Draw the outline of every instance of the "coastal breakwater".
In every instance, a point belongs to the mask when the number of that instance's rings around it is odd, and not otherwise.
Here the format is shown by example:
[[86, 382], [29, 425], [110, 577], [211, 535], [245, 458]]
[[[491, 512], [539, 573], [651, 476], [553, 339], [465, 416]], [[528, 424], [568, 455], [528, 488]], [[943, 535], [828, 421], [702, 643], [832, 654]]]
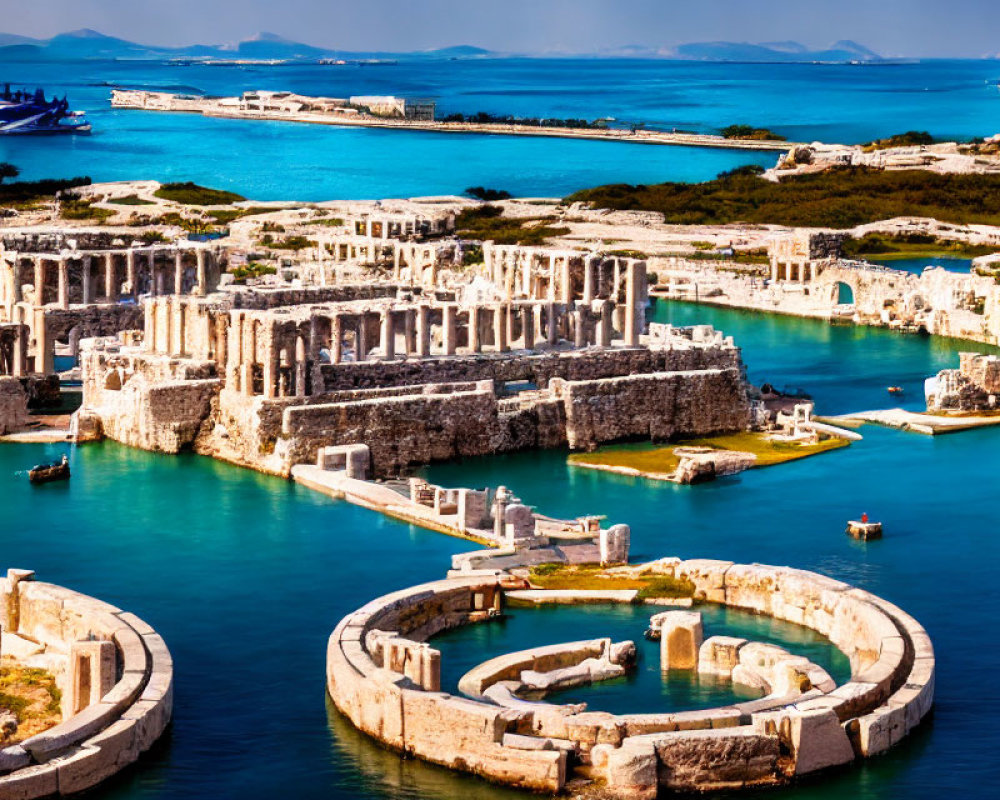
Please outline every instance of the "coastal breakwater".
[[[318, 111], [294, 110], [290, 107], [269, 107], [251, 106], [236, 97], [221, 98], [193, 96], [172, 93], [116, 89], [111, 93], [112, 108], [181, 113], [194, 113], [215, 117], [403, 130], [426, 131], [445, 133], [542, 137], [611, 141], [640, 144], [719, 148], [740, 150], [786, 152], [797, 143], [776, 140], [730, 139], [718, 135], [648, 130], [556, 127], [491, 123], [451, 122], [381, 117], [363, 113], [354, 114], [338, 113], [336, 109]], [[330, 98], [308, 98], [322, 102]]]

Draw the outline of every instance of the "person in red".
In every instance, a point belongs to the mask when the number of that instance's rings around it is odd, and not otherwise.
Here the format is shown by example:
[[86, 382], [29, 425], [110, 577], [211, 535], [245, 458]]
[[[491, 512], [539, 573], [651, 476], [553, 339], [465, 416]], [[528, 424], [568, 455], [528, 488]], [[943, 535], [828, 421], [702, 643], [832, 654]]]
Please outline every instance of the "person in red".
[[862, 523], [866, 523], [870, 520], [869, 519], [867, 512], [863, 512], [861, 519]]

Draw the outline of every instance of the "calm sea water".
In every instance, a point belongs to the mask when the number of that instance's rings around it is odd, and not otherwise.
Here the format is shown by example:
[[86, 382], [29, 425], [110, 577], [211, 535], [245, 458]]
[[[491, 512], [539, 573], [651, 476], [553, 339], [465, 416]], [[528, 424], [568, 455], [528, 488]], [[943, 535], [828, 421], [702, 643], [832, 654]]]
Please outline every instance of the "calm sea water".
[[[470, 549], [469, 543], [406, 526], [278, 480], [195, 456], [159, 456], [104, 442], [71, 450], [75, 477], [67, 484], [35, 488], [13, 473], [61, 452], [61, 446], [0, 445], [3, 509], [0, 543], [6, 564], [35, 568], [40, 577], [91, 593], [140, 614], [164, 634], [175, 657], [177, 688], [175, 720], [167, 740], [137, 766], [94, 795], [103, 798], [272, 797], [279, 793], [299, 798], [505, 798], [519, 795], [416, 762], [399, 760], [360, 735], [324, 704], [325, 640], [340, 617], [378, 594], [442, 575], [451, 554]], [[507, 484], [527, 502], [552, 515], [603, 514], [633, 526], [633, 557], [700, 556], [798, 566], [853, 582], [904, 606], [928, 628], [938, 650], [939, 670], [935, 718], [889, 755], [857, 768], [783, 792], [782, 797], [936, 798], [949, 789], [973, 797], [1000, 779], [1000, 735], [984, 722], [1000, 711], [1000, 701], [988, 690], [1000, 647], [990, 632], [1000, 607], [1000, 593], [987, 568], [1000, 557], [994, 513], [1000, 492], [991, 477], [1000, 467], [1000, 429], [932, 438], [866, 427], [863, 441], [844, 450], [695, 487], [672, 486], [567, 468], [563, 452], [528, 453], [435, 466], [429, 476], [451, 485]], [[711, 322], [739, 336], [753, 378], [796, 384], [812, 391], [826, 413], [885, 404], [888, 382], [911, 384], [954, 360], [961, 343], [661, 301], [654, 315], [679, 324], [695, 319]], [[444, 640], [446, 681], [453, 682], [478, 660], [516, 646], [602, 635], [638, 639], [645, 624], [640, 610], [517, 611], [505, 624], [460, 630]], [[690, 706], [729, 696], [725, 688], [661, 683], [652, 654], [645, 654], [637, 677], [566, 696], [617, 709]], [[707, 627], [786, 642], [843, 676], [843, 661], [801, 631], [740, 615], [711, 615]], [[864, 545], [843, 535], [845, 521], [864, 511], [886, 523], [886, 539]]]
[[255, 88], [329, 95], [392, 94], [437, 96], [441, 113], [484, 111], [532, 116], [602, 118], [710, 133], [736, 121], [768, 126], [794, 140], [863, 141], [917, 127], [948, 138], [988, 135], [998, 131], [1000, 63], [984, 61], [937, 61], [891, 66], [725, 64], [613, 60], [511, 60], [406, 62], [384, 67], [278, 66], [241, 67], [169, 66], [154, 62], [2, 63], [2, 80], [68, 94], [74, 107], [86, 110], [96, 129], [91, 137], [0, 138], [0, 159], [19, 164], [28, 178], [86, 174], [99, 181], [133, 179], [192, 180], [238, 191], [256, 199], [328, 199], [393, 197], [462, 192], [469, 185], [488, 185], [526, 196], [557, 196], [605, 182], [649, 183], [668, 180], [703, 180], [742, 163], [773, 164], [774, 154], [587, 142], [349, 129], [110, 110], [111, 86], [231, 95]]

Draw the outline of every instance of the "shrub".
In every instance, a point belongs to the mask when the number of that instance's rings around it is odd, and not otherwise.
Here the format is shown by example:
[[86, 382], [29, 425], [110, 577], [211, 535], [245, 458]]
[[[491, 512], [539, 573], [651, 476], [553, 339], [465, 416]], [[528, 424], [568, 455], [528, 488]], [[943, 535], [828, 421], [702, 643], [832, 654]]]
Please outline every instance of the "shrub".
[[482, 201], [487, 202], [510, 199], [512, 196], [508, 191], [478, 186], [470, 187], [465, 190], [465, 194]]
[[246, 200], [240, 195], [229, 191], [213, 189], [200, 186], [192, 182], [175, 182], [164, 184], [153, 193], [158, 198], [186, 205], [223, 205]]

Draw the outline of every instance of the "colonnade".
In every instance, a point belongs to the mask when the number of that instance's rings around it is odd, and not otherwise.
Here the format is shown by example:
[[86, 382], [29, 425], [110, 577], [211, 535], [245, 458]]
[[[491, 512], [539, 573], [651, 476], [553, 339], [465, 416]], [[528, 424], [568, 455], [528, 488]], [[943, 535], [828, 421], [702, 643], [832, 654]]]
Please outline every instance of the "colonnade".
[[349, 220], [349, 228], [355, 235], [382, 240], [413, 238], [430, 235], [444, 235], [454, 230], [455, 222], [455, 215], [450, 213], [433, 217], [401, 212], [387, 212], [389, 213], [365, 214]]
[[0, 259], [0, 303], [6, 310], [9, 319], [11, 307], [28, 299], [23, 288], [29, 280], [34, 291], [30, 298], [34, 306], [54, 305], [65, 310], [72, 304], [117, 303], [123, 296], [135, 300], [141, 294], [161, 295], [189, 293], [204, 296], [218, 286], [219, 270], [216, 253], [207, 247], [193, 244], [189, 246], [155, 245], [96, 251], [65, 250], [58, 253], [24, 253], [5, 251]]

